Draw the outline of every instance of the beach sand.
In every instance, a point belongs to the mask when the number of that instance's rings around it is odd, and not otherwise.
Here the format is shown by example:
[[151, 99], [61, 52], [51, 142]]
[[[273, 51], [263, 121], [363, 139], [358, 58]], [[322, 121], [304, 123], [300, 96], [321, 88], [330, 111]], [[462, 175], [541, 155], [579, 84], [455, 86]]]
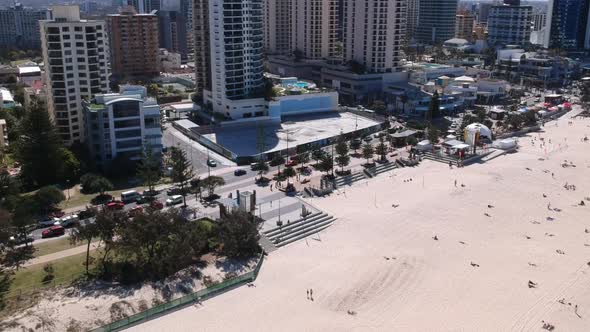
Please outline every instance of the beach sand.
[[[583, 206], [576, 205], [590, 195], [590, 143], [580, 142], [584, 135], [590, 135], [590, 120], [575, 120], [571, 127], [567, 115], [555, 125], [555, 121], [545, 125], [544, 131], [519, 138], [520, 152], [501, 156], [486, 163], [451, 169], [445, 164], [425, 161], [418, 167], [401, 169], [355, 185], [346, 189], [346, 194], [308, 200], [311, 204], [337, 218], [335, 224], [323, 232], [271, 253], [265, 262], [254, 287], [241, 287], [204, 302], [202, 306], [190, 306], [134, 327], [129, 331], [508, 331], [542, 331], [543, 321], [554, 326], [556, 331], [589, 331], [590, 324], [590, 232], [590, 200]], [[539, 137], [552, 140], [546, 150], [539, 147]], [[573, 162], [577, 167], [561, 167], [565, 159]], [[564, 189], [565, 182], [576, 185], [576, 191]], [[313, 289], [313, 302], [306, 297], [306, 289]], [[537, 286], [530, 289], [529, 280]]]

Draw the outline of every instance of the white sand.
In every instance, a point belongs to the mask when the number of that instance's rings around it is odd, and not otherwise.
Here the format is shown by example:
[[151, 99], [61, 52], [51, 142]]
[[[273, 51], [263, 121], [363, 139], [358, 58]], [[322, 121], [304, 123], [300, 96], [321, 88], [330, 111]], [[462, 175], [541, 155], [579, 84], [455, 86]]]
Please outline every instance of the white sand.
[[[205, 302], [202, 307], [188, 307], [135, 327], [129, 331], [493, 331], [541, 331], [543, 320], [554, 325], [557, 331], [590, 331], [590, 235], [583, 230], [590, 227], [590, 201], [586, 207], [575, 206], [590, 193], [590, 143], [581, 143], [579, 139], [590, 132], [590, 120], [576, 120], [574, 126], [567, 126], [567, 119], [561, 119], [558, 127], [548, 124], [542, 137], [551, 138], [556, 147], [567, 138], [568, 148], [550, 153], [548, 160], [539, 161], [545, 150], [531, 146], [530, 139], [520, 138], [522, 147], [519, 153], [499, 157], [487, 163], [451, 170], [444, 164], [425, 161], [420, 167], [396, 170], [394, 176], [383, 175], [347, 189], [346, 194], [311, 201], [315, 206], [338, 217], [336, 224], [320, 234], [273, 252], [266, 261], [255, 287], [242, 287]], [[572, 160], [578, 167], [562, 168], [560, 164], [564, 159]], [[566, 181], [577, 186], [577, 191], [568, 191], [562, 187]], [[314, 302], [305, 299], [307, 288], [313, 288]], [[548, 202], [562, 212], [548, 211]], [[529, 279], [538, 284], [537, 288], [527, 287]], [[576, 303], [581, 318], [574, 313]], [[347, 314], [348, 310], [356, 311], [356, 315]], [[460, 187], [453, 187], [456, 178]]]

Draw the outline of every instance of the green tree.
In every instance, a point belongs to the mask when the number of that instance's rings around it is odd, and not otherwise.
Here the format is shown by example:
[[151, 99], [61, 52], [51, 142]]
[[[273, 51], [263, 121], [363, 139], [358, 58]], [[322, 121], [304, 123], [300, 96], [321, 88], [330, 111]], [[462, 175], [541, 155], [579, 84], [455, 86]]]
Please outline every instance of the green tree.
[[363, 159], [364, 157], [367, 161], [367, 163], [369, 163], [369, 159], [372, 159], [374, 154], [374, 149], [371, 143], [367, 143], [363, 145], [362, 151]]
[[210, 176], [202, 180], [202, 183], [203, 187], [207, 188], [209, 192], [210, 197], [214, 195], [214, 193], [215, 189], [219, 186], [225, 185], [225, 181], [222, 177], [216, 176]]
[[254, 171], [257, 171], [260, 178], [269, 171], [269, 167], [267, 163], [261, 158], [259, 158], [256, 162], [253, 168]]
[[171, 177], [172, 181], [178, 184], [180, 188], [183, 199], [184, 207], [186, 207], [186, 193], [187, 193], [185, 189], [189, 182], [194, 176], [193, 169], [189, 161], [186, 156], [186, 152], [176, 147], [171, 147], [170, 152], [170, 164], [172, 168]]
[[296, 176], [296, 171], [292, 168], [294, 167], [289, 166], [287, 168], [286, 166], [283, 172], [283, 174], [286, 178], [287, 176], [287, 182], [289, 185], [290, 181], [290, 178], [294, 176]]
[[360, 139], [356, 138], [350, 142], [350, 148], [353, 149], [355, 156], [357, 153], [358, 149], [360, 149], [362, 145], [362, 141]]
[[336, 161], [337, 165], [341, 167], [341, 171], [343, 172], [344, 171], [344, 167], [348, 165], [350, 162], [349, 152], [349, 148], [347, 143], [342, 136], [339, 140], [335, 147], [336, 153], [337, 154]]
[[153, 191], [155, 185], [160, 178], [160, 166], [159, 159], [154, 155], [152, 147], [150, 143], [146, 142], [143, 147], [142, 155], [142, 159], [138, 165], [138, 176], [142, 179], [143, 183], [147, 186], [150, 191]]
[[316, 165], [318, 165], [320, 161], [322, 161], [327, 153], [323, 150], [322, 149], [318, 149], [313, 151], [312, 156], [313, 160], [316, 161]]
[[285, 163], [286, 161], [284, 157], [279, 153], [275, 153], [273, 158], [271, 161], [271, 165], [273, 166], [277, 166], [278, 168], [278, 172], [280, 175], [281, 171], [281, 165]]
[[232, 258], [247, 258], [256, 255], [260, 250], [258, 243], [259, 237], [258, 228], [258, 224], [253, 216], [243, 211], [236, 210], [223, 216], [218, 222], [218, 237], [221, 244], [220, 251], [223, 255]]
[[15, 142], [16, 148], [16, 158], [21, 164], [21, 176], [26, 184], [30, 186], [40, 186], [55, 183], [58, 179], [60, 173], [55, 170], [60, 170], [62, 166], [61, 153], [60, 154], [61, 142], [47, 111], [39, 107], [36, 103], [23, 119], [20, 125], [21, 138]]
[[376, 154], [380, 156], [380, 160], [382, 161], [386, 161], [387, 160], [387, 156], [388, 148], [385, 142], [384, 137], [385, 136], [380, 136], [379, 139], [379, 143], [376, 148], [375, 150]]
[[327, 174], [333, 170], [334, 164], [333, 156], [331, 154], [325, 153], [321, 160], [319, 164], [319, 169], [322, 171], [326, 172]]
[[433, 144], [437, 144], [440, 136], [440, 131], [436, 127], [431, 125], [431, 126], [428, 127], [428, 140]]
[[40, 211], [44, 213], [51, 211], [56, 209], [57, 205], [65, 199], [63, 192], [55, 186], [46, 186], [39, 189], [34, 195], [34, 200]]
[[439, 96], [437, 91], [436, 90], [430, 100], [429, 107], [426, 113], [426, 120], [428, 121], [432, 121], [432, 119], [438, 117], [440, 114], [440, 103]]
[[[90, 245], [93, 239], [98, 236], [98, 230], [95, 223], [86, 223], [72, 229], [70, 233], [70, 242], [74, 245], [79, 243], [86, 242], [86, 255], [85, 266], [86, 274], [89, 275], [90, 249]], [[93, 215], [97, 215], [99, 211], [94, 208], [90, 208], [85, 212]]]
[[152, 97], [157, 97], [159, 94], [159, 88], [157, 84], [153, 83], [148, 86], [147, 91], [148, 95]]
[[107, 191], [111, 191], [114, 187], [110, 180], [104, 177], [100, 176], [95, 176], [90, 183], [88, 188], [87, 188], [89, 193], [99, 193], [99, 196], [103, 197]]
[[297, 158], [299, 163], [301, 163], [303, 169], [305, 167], [308, 162], [309, 164], [310, 158], [310, 153], [307, 151], [300, 153]]
[[66, 148], [62, 148], [59, 150], [61, 163], [60, 176], [60, 180], [68, 182], [68, 181], [73, 183], [77, 181], [80, 175], [81, 166], [80, 162], [76, 157], [73, 152]]

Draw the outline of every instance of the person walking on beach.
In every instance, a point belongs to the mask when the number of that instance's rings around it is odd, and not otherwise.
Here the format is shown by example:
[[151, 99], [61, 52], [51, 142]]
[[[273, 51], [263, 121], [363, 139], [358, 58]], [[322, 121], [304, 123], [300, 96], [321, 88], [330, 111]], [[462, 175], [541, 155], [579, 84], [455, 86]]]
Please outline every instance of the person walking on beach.
[[309, 301], [309, 297], [310, 293], [309, 295], [309, 289], [306, 289], [307, 294], [307, 298]]
[[310, 296], [311, 301], [313, 301], [313, 289], [311, 289], [309, 290]]
[[457, 181], [455, 178], [454, 182], [454, 186], [457, 187]]

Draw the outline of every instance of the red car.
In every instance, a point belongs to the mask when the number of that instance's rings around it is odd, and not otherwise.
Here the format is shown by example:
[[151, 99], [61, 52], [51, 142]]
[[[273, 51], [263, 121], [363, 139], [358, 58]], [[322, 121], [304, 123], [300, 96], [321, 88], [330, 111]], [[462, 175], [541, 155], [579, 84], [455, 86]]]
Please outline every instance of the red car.
[[114, 200], [106, 204], [107, 209], [112, 210], [121, 210], [123, 209], [125, 205], [123, 202]]
[[286, 168], [287, 167], [292, 167], [296, 165], [297, 165], [297, 160], [293, 159], [291, 159], [289, 160], [285, 163]]
[[150, 203], [150, 207], [155, 210], [159, 210], [163, 209], [164, 206], [163, 203], [157, 200], [155, 200]]
[[128, 214], [130, 217], [134, 217], [139, 215], [143, 213], [144, 210], [142, 206], [137, 206], [129, 210]]
[[55, 237], [60, 236], [65, 234], [65, 228], [61, 226], [52, 226], [42, 232], [42, 238]]

